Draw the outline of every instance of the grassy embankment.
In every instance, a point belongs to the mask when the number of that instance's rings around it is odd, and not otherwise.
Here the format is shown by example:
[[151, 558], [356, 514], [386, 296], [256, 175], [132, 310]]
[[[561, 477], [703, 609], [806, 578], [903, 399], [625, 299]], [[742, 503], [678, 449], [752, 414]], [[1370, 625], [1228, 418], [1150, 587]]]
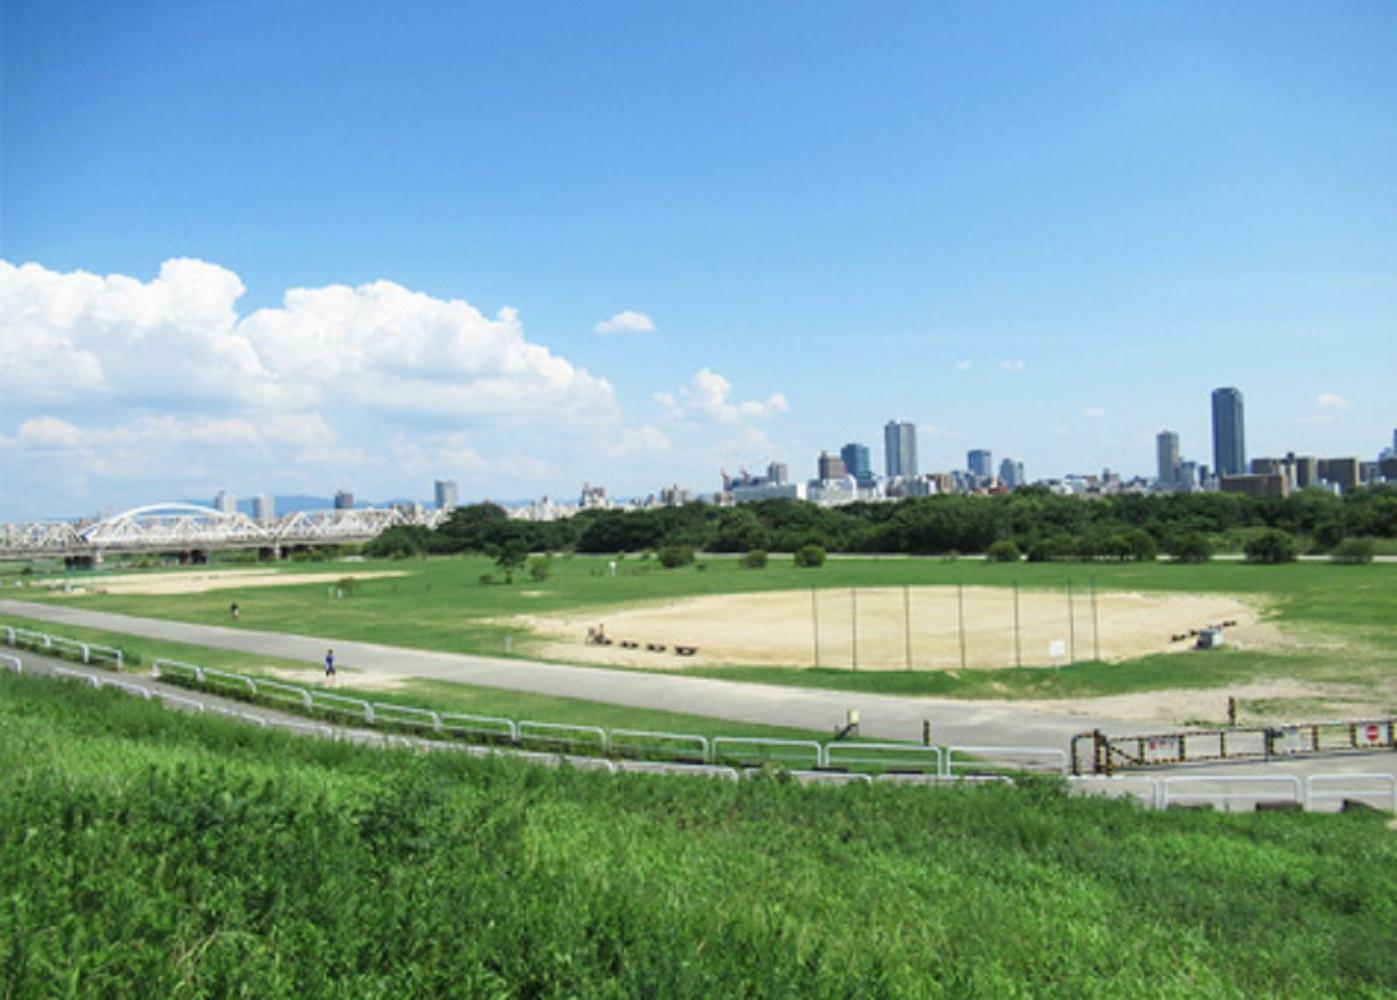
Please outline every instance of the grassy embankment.
[[721, 782], [609, 776], [447, 755], [417, 756], [315, 741], [172, 712], [110, 692], [0, 673], [0, 886], [0, 994], [98, 994], [671, 996], [1390, 995], [1397, 972], [1397, 838], [1376, 815], [1149, 813], [1121, 801], [1068, 799], [1046, 782], [1018, 788], [804, 788], [772, 780]]
[[1071, 580], [1080, 593], [1091, 579], [1100, 590], [1227, 593], [1255, 601], [1297, 641], [1290, 648], [1269, 652], [1228, 649], [1199, 658], [1156, 654], [1121, 664], [1080, 663], [1057, 671], [1036, 669], [961, 672], [949, 669], [904, 672], [726, 667], [688, 668], [705, 676], [876, 692], [964, 697], [1031, 698], [1078, 697], [1182, 687], [1214, 687], [1280, 677], [1320, 682], [1363, 684], [1389, 677], [1397, 648], [1397, 565], [1340, 566], [1310, 562], [1267, 567], [1242, 564], [995, 564], [982, 561], [896, 558], [837, 559], [816, 570], [799, 569], [780, 557], [763, 570], [745, 569], [736, 558], [708, 558], [702, 571], [689, 567], [669, 571], [633, 556], [620, 561], [615, 578], [606, 573], [606, 559], [579, 556], [554, 560], [552, 578], [539, 584], [521, 579], [513, 586], [482, 586], [477, 580], [494, 566], [484, 557], [282, 566], [280, 573], [397, 570], [401, 577], [362, 581], [353, 596], [335, 601], [324, 584], [165, 596], [93, 595], [62, 598], [28, 589], [8, 593], [92, 608], [205, 623], [228, 624], [228, 604], [236, 599], [243, 609], [242, 627], [317, 634], [449, 651], [502, 654], [508, 637], [515, 655], [528, 655], [530, 633], [502, 623], [516, 615], [575, 613], [691, 596], [818, 587], [968, 586], [1062, 588]]
[[[700, 735], [757, 736], [806, 739], [827, 739], [830, 734], [789, 727], [765, 726], [717, 719], [697, 714], [635, 708], [587, 700], [507, 690], [425, 678], [407, 678], [391, 689], [365, 687], [358, 679], [362, 672], [351, 668], [341, 668], [334, 691], [339, 694], [452, 712], [610, 728], [644, 729]], [[319, 682], [322, 668], [315, 664], [208, 647], [132, 636], [95, 629], [63, 626], [2, 614], [0, 623], [124, 649], [130, 669], [147, 670], [155, 658], [168, 658], [207, 667], [260, 676], [277, 676], [303, 685]]]

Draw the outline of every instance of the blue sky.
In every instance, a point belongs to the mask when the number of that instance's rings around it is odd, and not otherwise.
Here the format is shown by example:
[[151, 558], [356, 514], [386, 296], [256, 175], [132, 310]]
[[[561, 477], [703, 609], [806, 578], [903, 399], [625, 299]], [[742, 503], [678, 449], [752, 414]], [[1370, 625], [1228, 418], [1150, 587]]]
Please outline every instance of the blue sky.
[[[817, 451], [857, 439], [876, 448], [890, 416], [917, 422], [924, 469], [960, 468], [972, 446], [1025, 460], [1031, 477], [1110, 468], [1150, 472], [1156, 430], [1177, 429], [1185, 456], [1208, 462], [1208, 391], [1232, 383], [1246, 393], [1249, 453], [1376, 454], [1397, 424], [1397, 103], [1397, 5], [1375, 3], [967, 4], [450, 4], [74, 3], [4, 2], [0, 198], [0, 519], [89, 512], [182, 496], [352, 488], [360, 497], [427, 496], [434, 476], [458, 478], [464, 497], [574, 496], [583, 479], [642, 495], [670, 481], [712, 490], [720, 468], [780, 459], [811, 476]], [[653, 330], [595, 332], [627, 310], [647, 317]]]

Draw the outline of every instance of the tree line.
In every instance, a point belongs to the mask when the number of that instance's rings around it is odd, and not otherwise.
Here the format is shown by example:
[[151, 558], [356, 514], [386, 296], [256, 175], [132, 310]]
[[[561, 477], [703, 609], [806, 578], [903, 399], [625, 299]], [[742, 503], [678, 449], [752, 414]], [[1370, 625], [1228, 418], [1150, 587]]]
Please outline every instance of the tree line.
[[1144, 559], [1161, 550], [1183, 558], [1205, 558], [1218, 546], [1241, 548], [1246, 536], [1269, 529], [1307, 538], [1314, 549], [1327, 552], [1347, 538], [1397, 538], [1397, 486], [1374, 486], [1337, 496], [1318, 489], [1304, 489], [1284, 499], [1213, 493], [1113, 496], [1092, 500], [1058, 496], [1041, 487], [1025, 487], [1008, 494], [985, 497], [946, 495], [884, 503], [858, 503], [832, 508], [795, 500], [771, 500], [727, 508], [697, 503], [659, 509], [585, 511], [569, 519], [546, 522], [514, 521], [503, 508], [487, 502], [459, 508], [438, 528], [392, 527], [366, 548], [375, 556], [514, 551], [573, 551], [598, 554], [677, 547], [716, 552], [795, 551], [811, 545], [842, 553], [937, 555], [986, 552], [995, 542], [1009, 541], [1031, 559], [1090, 558]]

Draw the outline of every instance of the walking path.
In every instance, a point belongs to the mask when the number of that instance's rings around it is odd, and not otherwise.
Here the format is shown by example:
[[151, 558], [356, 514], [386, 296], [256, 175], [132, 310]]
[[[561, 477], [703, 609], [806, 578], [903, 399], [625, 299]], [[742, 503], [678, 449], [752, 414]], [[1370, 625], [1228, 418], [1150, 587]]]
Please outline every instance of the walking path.
[[655, 674], [421, 650], [366, 643], [161, 620], [51, 605], [0, 599], [0, 612], [49, 622], [320, 664], [328, 648], [334, 648], [337, 666], [351, 683], [355, 669], [581, 699], [759, 724], [831, 731], [843, 725], [849, 708], [859, 711], [863, 736], [912, 741], [921, 740], [923, 720], [930, 720], [935, 743], [1046, 746], [1066, 749], [1072, 736], [1097, 727], [1116, 733], [1141, 731], [1139, 724], [1050, 712], [1022, 702], [988, 702], [847, 693], [662, 674]]

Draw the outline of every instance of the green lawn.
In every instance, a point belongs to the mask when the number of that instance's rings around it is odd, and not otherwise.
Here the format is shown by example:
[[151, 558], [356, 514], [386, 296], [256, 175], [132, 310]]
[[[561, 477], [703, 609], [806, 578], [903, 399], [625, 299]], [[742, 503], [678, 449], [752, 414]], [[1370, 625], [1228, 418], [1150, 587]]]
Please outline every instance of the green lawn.
[[894, 787], [808, 788], [767, 778], [733, 783], [554, 770], [506, 760], [371, 750], [177, 713], [119, 694], [0, 672], [0, 995], [61, 995], [789, 997], [1391, 995], [1397, 976], [1397, 839], [1378, 815], [1148, 813], [1125, 801], [1068, 799], [1053, 782], [943, 789]]
[[480, 575], [496, 571], [484, 557], [280, 565], [278, 573], [392, 571], [404, 576], [363, 581], [352, 596], [335, 600], [326, 584], [223, 590], [206, 594], [156, 597], [109, 595], [62, 597], [30, 589], [9, 591], [9, 595], [63, 602], [77, 606], [195, 622], [229, 624], [228, 603], [239, 602], [242, 627], [323, 635], [440, 650], [504, 655], [507, 639], [513, 655], [529, 652], [529, 633], [502, 623], [516, 615], [561, 613], [701, 595], [815, 587], [832, 588], [943, 585], [1062, 588], [1070, 581], [1080, 594], [1092, 582], [1098, 589], [1227, 593], [1255, 598], [1296, 641], [1278, 653], [1229, 651], [1205, 657], [1150, 656], [1122, 665], [1080, 663], [1058, 671], [1005, 669], [990, 674], [943, 671], [845, 673], [832, 670], [775, 670], [763, 668], [691, 668], [705, 675], [807, 686], [961, 697], [1028, 697], [1086, 696], [1181, 686], [1219, 686], [1262, 677], [1367, 683], [1390, 675], [1397, 643], [1397, 565], [1340, 566], [1318, 563], [1260, 566], [1231, 562], [1204, 564], [996, 564], [978, 560], [840, 557], [815, 570], [796, 568], [788, 558], [774, 558], [766, 570], [748, 570], [736, 558], [708, 557], [700, 565], [668, 570], [634, 555], [620, 560], [614, 577], [601, 557], [555, 558], [553, 578], [538, 584], [521, 575], [513, 586], [481, 586]]
[[[414, 678], [390, 690], [362, 687], [356, 680], [357, 671], [349, 667], [340, 671], [335, 691], [349, 696], [454, 712], [578, 725], [651, 730], [708, 736], [757, 736], [805, 739], [827, 739], [831, 734], [789, 727], [765, 726], [717, 719], [697, 714], [633, 708], [588, 700], [514, 691], [447, 681]], [[201, 666], [261, 676], [293, 674], [286, 679], [304, 684], [319, 682], [322, 668], [314, 664], [207, 647], [131, 636], [94, 629], [59, 626], [35, 620], [0, 614], [1, 624], [122, 648], [130, 669], [146, 671], [156, 658], [167, 658]]]

